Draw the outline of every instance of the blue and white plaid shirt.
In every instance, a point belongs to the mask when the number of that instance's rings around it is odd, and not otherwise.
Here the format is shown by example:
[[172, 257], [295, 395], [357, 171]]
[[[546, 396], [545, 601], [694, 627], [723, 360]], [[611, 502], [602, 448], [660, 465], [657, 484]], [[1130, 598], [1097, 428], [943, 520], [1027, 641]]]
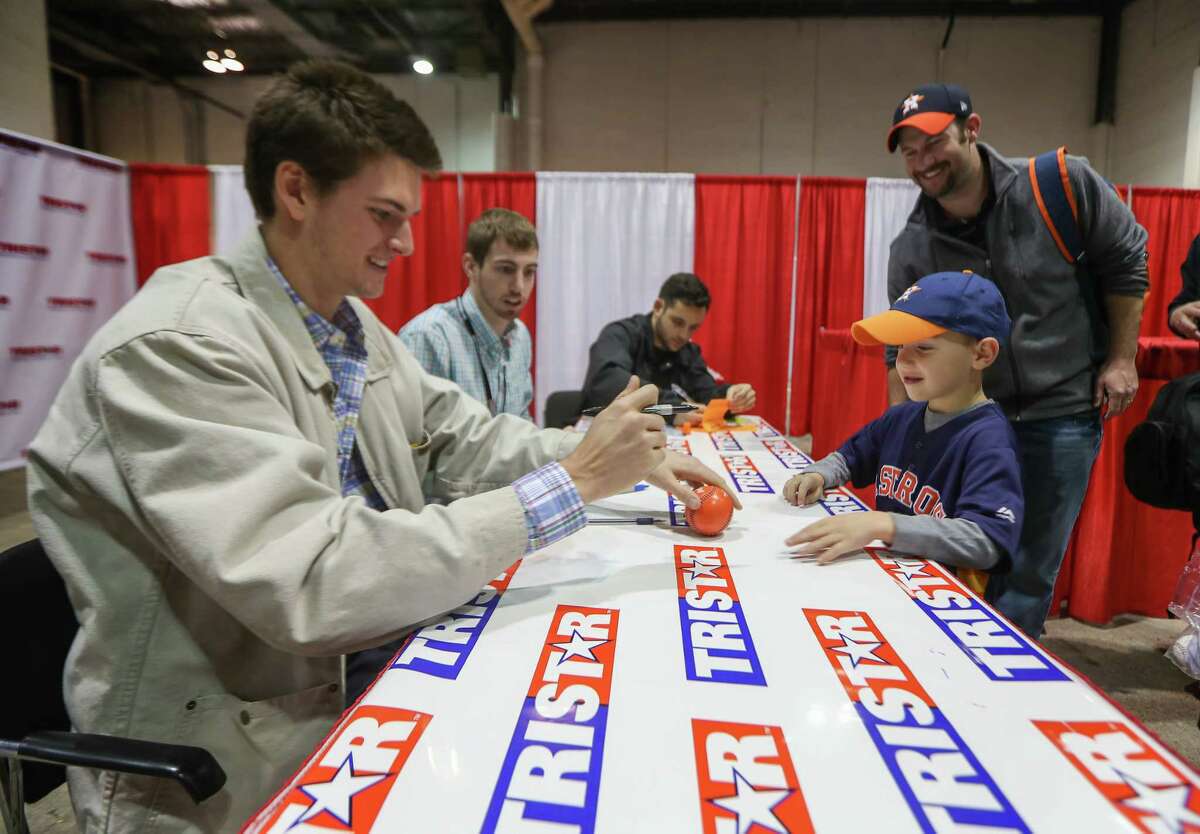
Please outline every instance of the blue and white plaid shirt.
[[[368, 476], [355, 440], [357, 424], [367, 372], [367, 353], [362, 325], [350, 304], [344, 298], [330, 322], [315, 312], [299, 297], [273, 261], [269, 257], [267, 263], [273, 275], [295, 305], [316, 347], [332, 376], [334, 385], [334, 412], [338, 427], [338, 458], [343, 496], [359, 495], [374, 509], [381, 511], [389, 509]], [[523, 507], [527, 531], [527, 554], [572, 534], [586, 525], [586, 517], [581, 497], [563, 467], [555, 461], [515, 480], [513, 486]]]
[[[523, 322], [514, 319], [502, 338], [498, 337], [480, 311], [469, 288], [457, 299], [432, 306], [408, 322], [397, 334], [427, 372], [454, 382], [473, 398], [488, 406], [483, 375], [485, 371], [495, 402], [495, 413], [509, 413], [529, 419], [533, 392], [531, 373], [532, 345], [529, 331]], [[476, 333], [473, 338], [464, 320], [464, 316]]]

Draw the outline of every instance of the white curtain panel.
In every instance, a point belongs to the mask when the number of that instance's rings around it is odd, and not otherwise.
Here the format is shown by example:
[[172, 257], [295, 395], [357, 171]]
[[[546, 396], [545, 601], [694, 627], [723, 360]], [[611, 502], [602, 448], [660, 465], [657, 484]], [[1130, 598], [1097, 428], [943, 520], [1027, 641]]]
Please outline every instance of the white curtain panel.
[[245, 188], [243, 167], [235, 165], [210, 165], [212, 233], [212, 253], [218, 255], [228, 255], [246, 235], [254, 229], [257, 222], [252, 204]]
[[636, 313], [649, 311], [663, 281], [672, 273], [693, 270], [695, 231], [694, 175], [688, 174], [574, 173], [537, 173], [537, 224], [540, 246], [536, 339], [536, 414], [540, 417], [548, 394], [560, 390], [578, 390], [582, 385], [588, 362], [588, 349], [605, 324]]
[[887, 284], [887, 270], [890, 245], [904, 227], [920, 193], [918, 188], [910, 179], [868, 178], [866, 187], [863, 316], [870, 316], [888, 309]]

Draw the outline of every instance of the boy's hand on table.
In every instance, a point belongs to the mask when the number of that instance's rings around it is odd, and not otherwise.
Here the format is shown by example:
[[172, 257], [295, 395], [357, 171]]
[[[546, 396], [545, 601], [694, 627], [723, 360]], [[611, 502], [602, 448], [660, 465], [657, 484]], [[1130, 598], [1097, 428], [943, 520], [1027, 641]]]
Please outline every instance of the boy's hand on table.
[[880, 540], [886, 545], [890, 544], [895, 534], [895, 526], [891, 514], [884, 512], [872, 511], [864, 513], [852, 513], [821, 520], [794, 534], [784, 541], [787, 546], [798, 546], [795, 555], [817, 555], [817, 564], [827, 564], [842, 556], [858, 551], [874, 540]]
[[786, 501], [795, 506], [808, 506], [820, 499], [824, 492], [824, 480], [821, 475], [811, 472], [805, 472], [794, 476], [785, 483], [783, 495]]

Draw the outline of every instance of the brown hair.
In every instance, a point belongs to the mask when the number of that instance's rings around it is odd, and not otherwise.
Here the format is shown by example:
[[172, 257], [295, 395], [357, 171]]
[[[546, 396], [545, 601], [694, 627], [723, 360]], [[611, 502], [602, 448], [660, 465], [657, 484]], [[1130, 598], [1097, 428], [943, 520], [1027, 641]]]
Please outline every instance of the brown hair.
[[527, 218], [517, 212], [502, 208], [491, 208], [484, 212], [470, 224], [467, 235], [466, 250], [478, 265], [482, 265], [492, 245], [497, 238], [502, 239], [515, 250], [522, 252], [539, 248], [536, 230]]
[[707, 309], [711, 303], [711, 299], [708, 289], [699, 277], [694, 274], [682, 272], [669, 276], [661, 287], [658, 296], [664, 303], [667, 308], [677, 301], [690, 306]]
[[347, 64], [326, 60], [311, 60], [292, 65], [285, 74], [277, 78], [256, 102], [246, 130], [245, 183], [258, 217], [264, 221], [273, 216], [275, 208], [273, 193], [275, 172], [280, 162], [288, 160], [298, 163], [315, 184], [319, 194], [326, 194], [341, 182], [354, 176], [364, 163], [391, 152], [428, 171], [441, 169], [441, 158], [430, 131], [408, 103], [398, 99], [376, 79]]

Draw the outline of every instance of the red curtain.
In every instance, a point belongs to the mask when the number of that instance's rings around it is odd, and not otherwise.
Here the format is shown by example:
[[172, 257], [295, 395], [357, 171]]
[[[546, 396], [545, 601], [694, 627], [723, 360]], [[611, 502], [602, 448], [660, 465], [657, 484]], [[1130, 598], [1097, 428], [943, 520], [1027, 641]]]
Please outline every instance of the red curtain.
[[844, 329], [861, 317], [863, 300], [866, 182], [862, 179], [806, 177], [801, 181], [798, 244], [794, 358], [791, 399], [791, 434], [802, 434], [812, 430], [815, 413], [820, 410], [841, 408], [842, 399], [855, 383], [848, 379], [836, 380], [833, 388], [818, 388], [814, 385], [819, 328]]
[[714, 314], [696, 336], [706, 362], [732, 382], [747, 382], [754, 386], [758, 395], [755, 412], [783, 429], [786, 404], [787, 366], [796, 202], [796, 178], [784, 177], [737, 177], [697, 175], [695, 185], [695, 234], [694, 271], [703, 278], [711, 293]]
[[136, 264], [137, 283], [140, 287], [158, 267], [210, 254], [210, 220], [209, 171], [203, 166], [189, 166], [135, 163], [129, 166], [131, 175], [131, 208]]
[[1165, 380], [1200, 370], [1196, 344], [1174, 338], [1167, 327], [1167, 305], [1181, 288], [1180, 266], [1193, 239], [1200, 233], [1200, 191], [1135, 187], [1132, 204], [1135, 215], [1148, 232], [1150, 290], [1145, 301], [1138, 360], [1141, 383], [1138, 396], [1128, 412], [1107, 424], [1101, 449], [1056, 589], [1054, 612], [1066, 601], [1069, 615], [1092, 622], [1106, 622], [1118, 614], [1131, 612], [1163, 617], [1178, 575], [1190, 552], [1191, 520], [1187, 513], [1162, 510], [1137, 502], [1123, 485], [1124, 444], [1131, 430], [1143, 420]]

